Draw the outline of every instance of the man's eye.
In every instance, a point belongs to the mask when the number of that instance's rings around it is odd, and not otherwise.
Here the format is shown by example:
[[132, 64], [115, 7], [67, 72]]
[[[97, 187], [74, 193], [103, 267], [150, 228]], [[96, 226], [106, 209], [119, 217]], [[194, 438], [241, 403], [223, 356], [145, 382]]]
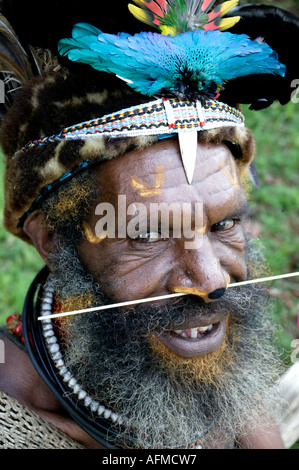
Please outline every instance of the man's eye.
[[143, 243], [148, 243], [155, 242], [162, 239], [160, 232], [150, 231], [148, 232], [139, 234], [138, 236], [134, 238], [134, 240]]
[[224, 219], [224, 220], [220, 222], [213, 225], [210, 230], [212, 231], [210, 232], [222, 231], [226, 231], [231, 229], [234, 228], [234, 227], [238, 221], [237, 219]]

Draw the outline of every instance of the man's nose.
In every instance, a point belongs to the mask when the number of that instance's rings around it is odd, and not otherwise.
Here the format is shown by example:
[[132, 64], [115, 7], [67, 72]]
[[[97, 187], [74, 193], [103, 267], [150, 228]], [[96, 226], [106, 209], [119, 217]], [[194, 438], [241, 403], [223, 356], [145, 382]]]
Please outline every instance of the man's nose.
[[168, 287], [171, 292], [191, 294], [199, 296], [206, 302], [214, 301], [220, 298], [225, 292], [230, 281], [230, 277], [226, 269], [222, 266], [210, 240], [204, 236], [200, 245], [197, 249], [183, 249], [174, 269], [169, 278]]

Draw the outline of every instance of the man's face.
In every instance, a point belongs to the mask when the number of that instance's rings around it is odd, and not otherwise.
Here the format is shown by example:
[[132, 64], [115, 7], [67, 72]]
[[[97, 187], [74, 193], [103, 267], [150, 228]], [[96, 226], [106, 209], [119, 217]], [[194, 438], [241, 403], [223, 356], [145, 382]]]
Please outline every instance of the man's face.
[[[143, 151], [133, 151], [118, 159], [106, 162], [100, 168], [98, 180], [99, 203], [110, 203], [115, 209], [116, 237], [105, 236], [101, 241], [94, 236], [96, 225], [100, 217], [93, 212], [87, 222], [89, 236], [79, 246], [79, 255], [86, 268], [91, 272], [106, 296], [118, 302], [181, 292], [197, 296], [207, 303], [217, 300], [225, 291], [229, 283], [246, 279], [245, 250], [245, 240], [241, 221], [247, 206], [245, 194], [242, 189], [233, 157], [225, 145], [198, 144], [197, 161], [192, 185], [188, 184], [182, 164], [177, 141], [173, 139], [162, 141]], [[216, 350], [221, 346], [225, 337], [226, 322], [224, 316], [218, 313], [203, 315], [202, 313], [178, 324], [173, 323], [173, 331], [158, 337], [166, 348], [179, 356], [189, 358], [204, 355]], [[120, 211], [126, 211], [127, 234], [133, 220], [140, 212], [140, 202], [146, 208], [147, 226], [137, 237], [127, 236], [118, 238], [118, 223], [122, 223]], [[158, 219], [159, 223], [156, 230], [151, 227], [152, 218], [158, 214], [157, 205], [162, 203], [168, 207], [175, 207], [174, 213], [169, 212], [169, 236], [165, 237], [161, 233], [161, 211]], [[192, 238], [184, 230], [186, 223], [191, 220]], [[120, 194], [127, 205], [119, 207]], [[196, 204], [200, 209], [198, 219], [195, 210]], [[180, 236], [176, 231], [178, 224], [181, 228]]]
[[[274, 363], [272, 329], [268, 319], [268, 298], [259, 284], [225, 289], [228, 283], [244, 280], [247, 276], [248, 265], [257, 273], [263, 270], [259, 253], [245, 239], [241, 220], [247, 205], [233, 158], [226, 146], [206, 145], [199, 144], [195, 173], [192, 185], [187, 183], [177, 143], [171, 138], [142, 151], [133, 151], [120, 158], [103, 163], [98, 174], [98, 199], [95, 206], [105, 202], [115, 209], [116, 235], [95, 237], [96, 227], [101, 217], [92, 210], [85, 225], [86, 235], [78, 246], [72, 246], [66, 241], [52, 253], [55, 287], [60, 294], [64, 311], [174, 293], [192, 294], [173, 299], [144, 303], [133, 307], [113, 308], [69, 317], [63, 322], [66, 366], [95, 399], [120, 415], [128, 427], [116, 430], [126, 437], [133, 428], [136, 446], [153, 448], [160, 445], [187, 447], [201, 436], [205, 436], [205, 446], [223, 446], [224, 434], [232, 435], [252, 418], [252, 426], [260, 417], [259, 405], [268, 394], [270, 375]], [[153, 231], [151, 216], [158, 211], [154, 203], [174, 204], [180, 220], [170, 216], [168, 237], [157, 228]], [[132, 223], [142, 204], [149, 219], [139, 236], [132, 236]], [[184, 229], [188, 214], [192, 216], [193, 240], [188, 231], [178, 236], [177, 225]], [[119, 196], [125, 197], [126, 206], [119, 206]], [[202, 210], [196, 221], [196, 203]], [[213, 432], [218, 442], [213, 441]]]

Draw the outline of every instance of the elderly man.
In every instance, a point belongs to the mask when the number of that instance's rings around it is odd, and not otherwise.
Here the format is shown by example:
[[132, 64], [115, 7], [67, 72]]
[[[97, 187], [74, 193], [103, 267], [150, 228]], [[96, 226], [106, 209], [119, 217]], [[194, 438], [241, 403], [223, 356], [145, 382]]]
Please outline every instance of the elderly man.
[[[262, 275], [264, 268], [263, 258], [244, 230], [244, 220], [248, 212], [247, 199], [250, 169], [254, 153], [254, 141], [238, 110], [217, 101], [213, 85], [207, 92], [215, 97], [150, 99], [103, 73], [99, 83], [80, 77], [55, 64], [47, 73], [24, 84], [2, 126], [2, 144], [6, 159], [6, 194], [5, 223], [8, 230], [34, 246], [47, 264], [29, 288], [22, 318], [10, 317], [5, 333], [6, 362], [1, 367], [0, 383], [3, 423], [1, 439], [4, 447], [77, 448], [279, 448], [283, 445], [272, 414], [277, 404], [273, 386], [279, 372], [273, 341], [273, 328], [269, 319], [270, 301], [265, 290], [257, 285], [228, 287], [232, 284]], [[128, 301], [126, 306], [108, 305]], [[17, 416], [12, 428], [11, 416]]]

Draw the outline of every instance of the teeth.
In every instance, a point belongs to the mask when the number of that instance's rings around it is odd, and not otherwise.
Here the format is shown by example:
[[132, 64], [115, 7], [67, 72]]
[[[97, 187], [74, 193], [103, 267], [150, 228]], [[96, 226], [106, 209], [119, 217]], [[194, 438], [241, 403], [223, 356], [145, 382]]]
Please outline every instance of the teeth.
[[194, 328], [190, 330], [191, 332], [191, 338], [193, 339], [197, 338], [198, 332], [199, 331], [195, 328]]
[[201, 337], [202, 334], [208, 331], [212, 331], [211, 330], [213, 327], [212, 323], [211, 325], [198, 327], [193, 328], [184, 330], [175, 330], [175, 333], [183, 337], [187, 338], [195, 339]]
[[212, 325], [207, 325], [209, 326], [200, 327], [199, 326], [198, 331], [203, 332], [204, 332], [212, 328]]

